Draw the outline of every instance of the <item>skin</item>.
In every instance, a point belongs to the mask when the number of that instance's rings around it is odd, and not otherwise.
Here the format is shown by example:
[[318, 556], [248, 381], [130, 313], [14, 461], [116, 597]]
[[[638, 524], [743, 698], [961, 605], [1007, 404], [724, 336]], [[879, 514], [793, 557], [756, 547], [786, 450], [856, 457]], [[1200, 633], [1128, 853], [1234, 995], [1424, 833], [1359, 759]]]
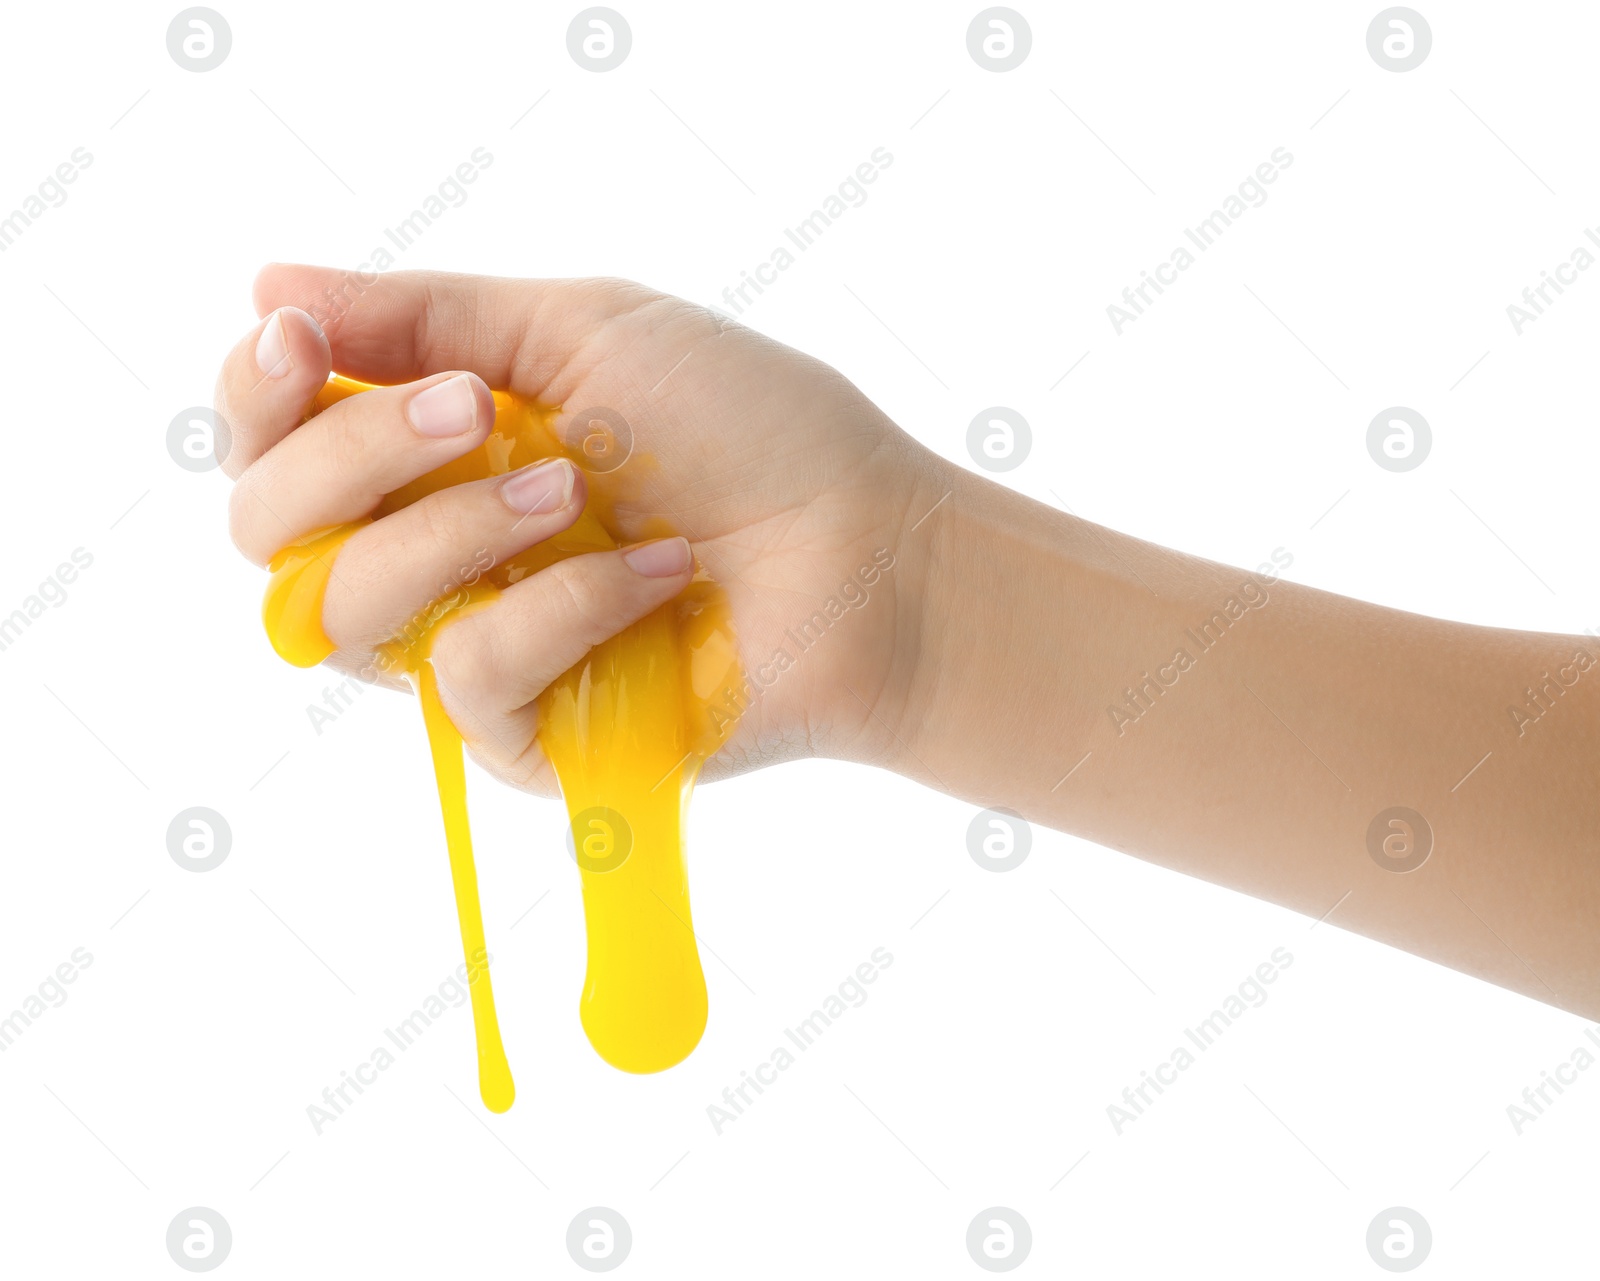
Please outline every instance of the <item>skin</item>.
[[[1473, 627], [1391, 610], [1157, 547], [1040, 505], [940, 459], [912, 440], [835, 370], [692, 304], [620, 280], [521, 281], [398, 272], [367, 281], [328, 269], [273, 264], [255, 282], [259, 323], [226, 358], [217, 407], [232, 427], [233, 538], [257, 565], [295, 538], [372, 512], [384, 494], [482, 442], [497, 387], [576, 410], [607, 406], [628, 421], [643, 465], [615, 492], [617, 533], [629, 544], [658, 537], [663, 519], [728, 592], [747, 673], [796, 648], [789, 636], [879, 552], [895, 558], [868, 596], [758, 695], [706, 778], [813, 754], [879, 765], [960, 796], [1321, 918], [1568, 1010], [1600, 1018], [1600, 644], [1588, 638]], [[535, 696], [590, 648], [678, 593], [692, 570], [639, 573], [617, 552], [571, 559], [514, 586], [494, 605], [443, 629], [433, 655], [446, 707], [480, 765], [514, 786], [554, 795], [556, 782], [536, 743]], [[457, 487], [373, 523], [341, 551], [323, 615], [338, 667], [355, 672], [480, 547], [504, 557], [566, 528], [587, 498], [581, 474], [567, 502], [529, 516], [505, 503], [502, 479]], [[463, 432], [446, 438], [421, 437], [405, 416], [412, 397], [465, 371]], [[305, 406], [331, 370], [394, 387], [343, 402], [299, 427]], [[1375, 822], [1394, 806], [1423, 815], [1427, 830]], [[1409, 872], [1401, 855], [1423, 848], [1428, 858]]]

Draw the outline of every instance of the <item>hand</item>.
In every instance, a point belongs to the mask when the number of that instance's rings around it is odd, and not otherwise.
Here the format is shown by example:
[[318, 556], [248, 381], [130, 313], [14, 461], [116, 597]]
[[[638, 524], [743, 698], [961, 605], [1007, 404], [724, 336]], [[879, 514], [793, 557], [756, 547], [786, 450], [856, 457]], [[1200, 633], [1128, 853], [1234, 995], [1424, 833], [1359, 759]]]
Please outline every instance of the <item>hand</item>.
[[[595, 489], [618, 481], [617, 535], [633, 541], [676, 527], [727, 591], [754, 694], [735, 735], [708, 767], [710, 777], [810, 753], [877, 762], [962, 796], [1268, 899], [1595, 1018], [1600, 1010], [1599, 880], [1590, 836], [1600, 822], [1600, 733], [1589, 693], [1560, 694], [1595, 662], [1588, 638], [1470, 627], [1369, 605], [1277, 579], [1274, 564], [1249, 574], [1093, 526], [939, 460], [908, 439], [837, 372], [696, 307], [622, 282], [518, 282], [426, 274], [383, 275], [370, 284], [318, 268], [269, 267], [256, 283], [259, 311], [278, 309], [227, 358], [218, 406], [233, 429], [234, 539], [258, 564], [301, 535], [375, 512], [385, 494], [476, 446], [487, 434], [491, 385], [566, 408], [558, 429], [598, 407], [619, 412], [634, 434], [634, 457]], [[629, 568], [624, 550], [571, 558], [516, 585], [483, 612], [446, 626], [434, 651], [447, 709], [483, 765], [518, 786], [555, 790], [536, 741], [533, 698], [588, 650], [683, 589], [688, 567]], [[585, 478], [513, 511], [515, 474], [444, 491], [376, 521], [343, 545], [322, 620], [342, 666], [357, 669], [484, 548], [499, 560], [565, 528], [586, 498]], [[1396, 807], [1424, 818], [1425, 864], [1399, 876], [1372, 852], [1372, 825]], [[331, 367], [389, 388], [354, 397], [298, 426]], [[1562, 711], [1527, 739], [1502, 709], [1532, 682]], [[1487, 750], [1494, 764], [1464, 789], [1463, 770]], [[863, 576], [880, 549], [894, 568]]]
[[[430, 273], [394, 273], [369, 282], [331, 269], [273, 264], [255, 282], [259, 324], [225, 360], [216, 402], [233, 435], [224, 470], [238, 481], [230, 506], [233, 540], [258, 565], [306, 534], [371, 515], [389, 492], [482, 444], [493, 421], [492, 387], [564, 407], [557, 432], [598, 407], [622, 415], [632, 452], [615, 472], [590, 478], [564, 464], [450, 488], [373, 522], [340, 550], [324, 606], [324, 631], [339, 648], [330, 663], [344, 671], [372, 671], [373, 654], [486, 550], [498, 562], [570, 526], [593, 486], [609, 485], [617, 505], [615, 534], [626, 545], [674, 528], [728, 594], [747, 676], [745, 713], [734, 736], [705, 770], [708, 778], [814, 753], [878, 761], [893, 754], [909, 678], [900, 659], [922, 623], [919, 592], [892, 560], [906, 524], [923, 513], [920, 479], [939, 465], [835, 370], [694, 305], [620, 280], [520, 281]], [[678, 594], [692, 574], [677, 543], [663, 543], [631, 566], [626, 551], [573, 557], [515, 585], [487, 609], [445, 626], [433, 651], [446, 708], [479, 764], [517, 787], [554, 795], [554, 777], [536, 741], [536, 696], [591, 648]], [[301, 426], [306, 407], [332, 370], [386, 387], [336, 404]]]

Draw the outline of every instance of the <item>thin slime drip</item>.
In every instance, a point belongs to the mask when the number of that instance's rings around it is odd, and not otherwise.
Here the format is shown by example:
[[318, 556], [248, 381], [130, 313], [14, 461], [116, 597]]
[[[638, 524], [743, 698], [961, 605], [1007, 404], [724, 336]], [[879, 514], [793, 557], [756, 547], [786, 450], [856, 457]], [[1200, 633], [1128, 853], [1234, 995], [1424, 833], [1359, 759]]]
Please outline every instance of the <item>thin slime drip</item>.
[[501, 1038], [487, 962], [487, 952], [465, 796], [465, 778], [462, 739], [440, 705], [433, 667], [424, 661], [411, 679], [422, 706], [439, 793], [464, 954], [469, 968], [469, 990], [477, 1047], [480, 1095], [487, 1109], [498, 1114], [511, 1108], [516, 1092]]
[[[540, 695], [538, 738], [559, 779], [571, 822], [583, 887], [589, 955], [579, 1015], [592, 1045], [607, 1062], [629, 1072], [653, 1072], [672, 1066], [691, 1053], [706, 1026], [707, 998], [690, 915], [683, 834], [688, 798], [704, 761], [720, 747], [738, 720], [740, 675], [725, 596], [702, 571], [678, 597], [595, 649]], [[417, 694], [428, 734], [450, 859], [478, 1047], [480, 1094], [490, 1111], [505, 1112], [515, 1096], [494, 1007], [467, 812], [462, 739], [440, 703], [430, 652], [440, 628], [498, 597], [499, 591], [567, 556], [616, 548], [609, 511], [620, 490], [612, 476], [590, 474], [589, 505], [569, 530], [483, 571], [481, 579], [434, 604], [379, 653], [387, 669], [403, 674]], [[262, 613], [266, 629], [279, 656], [299, 666], [314, 666], [334, 652], [321, 624], [323, 597], [341, 545], [369, 520], [317, 533], [275, 555]], [[391, 494], [375, 514], [378, 519], [444, 487], [507, 472], [561, 454], [582, 468], [589, 459], [562, 444], [551, 426], [559, 411], [496, 391], [496, 426], [483, 446]], [[336, 377], [319, 394], [307, 417], [368, 386]]]

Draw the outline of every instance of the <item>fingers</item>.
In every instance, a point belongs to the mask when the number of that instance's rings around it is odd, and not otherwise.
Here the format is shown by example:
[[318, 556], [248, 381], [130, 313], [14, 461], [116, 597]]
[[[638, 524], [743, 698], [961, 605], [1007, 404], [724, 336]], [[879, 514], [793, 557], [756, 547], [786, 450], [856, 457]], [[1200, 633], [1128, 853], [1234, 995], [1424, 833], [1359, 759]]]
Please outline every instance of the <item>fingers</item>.
[[677, 536], [614, 552], [604, 552], [568, 558], [507, 589], [493, 605], [446, 624], [434, 641], [432, 659], [446, 711], [478, 756], [507, 768], [515, 763], [533, 742], [536, 726], [535, 697], [593, 648], [668, 601], [687, 585], [693, 573], [693, 560], [687, 541]]
[[230, 526], [234, 541], [249, 559], [264, 565], [284, 546], [312, 532], [366, 517], [393, 491], [484, 443], [496, 417], [493, 397], [483, 380], [472, 374], [443, 374], [411, 384], [377, 389], [341, 400], [286, 436], [244, 471], [230, 498]]
[[573, 525], [582, 511], [586, 492], [581, 474], [565, 459], [533, 465], [501, 477], [459, 485], [435, 493], [358, 531], [344, 544], [335, 560], [323, 606], [323, 629], [330, 640], [347, 655], [369, 656], [380, 644], [397, 638], [410, 643], [433, 618], [429, 607], [476, 583], [490, 568]]
[[272, 312], [238, 343], [224, 362], [215, 393], [215, 407], [231, 431], [230, 447], [221, 465], [229, 478], [237, 478], [248, 466], [296, 427], [318, 388], [325, 382], [332, 367], [330, 344], [315, 320], [301, 309], [290, 307]]
[[324, 326], [332, 345], [337, 369], [368, 382], [397, 383], [449, 369], [471, 369], [494, 387], [539, 397], [593, 334], [608, 321], [663, 298], [642, 286], [615, 280], [512, 280], [432, 272], [377, 273], [288, 264], [269, 264], [256, 278], [254, 293], [258, 313], [287, 306], [304, 308]]

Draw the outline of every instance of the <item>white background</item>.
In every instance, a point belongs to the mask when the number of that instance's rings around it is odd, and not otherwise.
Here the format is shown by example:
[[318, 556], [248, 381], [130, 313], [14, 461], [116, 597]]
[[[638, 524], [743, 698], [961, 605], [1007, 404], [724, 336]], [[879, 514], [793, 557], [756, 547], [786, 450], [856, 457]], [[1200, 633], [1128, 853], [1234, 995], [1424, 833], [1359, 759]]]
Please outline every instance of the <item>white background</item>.
[[[79, 546], [94, 563], [0, 658], [8, 826], [0, 935], [0, 1014], [82, 946], [94, 963], [0, 1058], [0, 1270], [10, 1277], [175, 1276], [166, 1225], [185, 1206], [215, 1207], [235, 1234], [223, 1276], [575, 1276], [564, 1234], [585, 1206], [615, 1207], [634, 1230], [624, 1276], [975, 1276], [966, 1225], [985, 1206], [1014, 1207], [1034, 1232], [1023, 1276], [1381, 1276], [1364, 1243], [1373, 1215], [1396, 1204], [1420, 1211], [1435, 1235], [1422, 1275], [1504, 1278], [1591, 1267], [1600, 1071], [1590, 1070], [1519, 1137], [1505, 1109], [1580, 1044], [1584, 1021], [1340, 931], [1039, 828], [1025, 864], [998, 876], [968, 857], [970, 807], [869, 769], [804, 762], [702, 790], [694, 800], [692, 883], [713, 1011], [699, 1050], [667, 1074], [633, 1079], [599, 1062], [578, 1027], [583, 918], [558, 806], [472, 779], [486, 919], [518, 1104], [496, 1119], [477, 1103], [469, 1014], [453, 1010], [319, 1138], [305, 1112], [461, 959], [423, 737], [412, 703], [374, 690], [319, 736], [305, 712], [332, 679], [281, 665], [259, 632], [260, 575], [227, 542], [223, 476], [180, 471], [164, 447], [173, 415], [209, 401], [217, 362], [251, 323], [250, 279], [271, 258], [357, 266], [477, 146], [495, 162], [402, 263], [504, 275], [622, 274], [712, 304], [879, 146], [893, 166], [742, 319], [839, 367], [927, 446], [967, 465], [966, 424], [985, 405], [1014, 406], [1033, 425], [1033, 454], [1003, 482], [1121, 530], [1246, 567], [1286, 548], [1293, 580], [1452, 619], [1575, 633], [1600, 624], [1591, 560], [1596, 439], [1592, 360], [1600, 271], [1589, 272], [1519, 338], [1505, 309], [1600, 221], [1592, 5], [1424, 5], [1434, 49], [1414, 72], [1383, 71], [1365, 48], [1377, 4], [1028, 6], [1033, 52], [1015, 72], [980, 70], [965, 47], [976, 4], [629, 4], [633, 52], [615, 72], [581, 70], [565, 47], [574, 5], [219, 3], [234, 35], [229, 59], [203, 75], [176, 66], [164, 43], [176, 5], [14, 6], [0, 49], [0, 211], [13, 209], [80, 145], [93, 164], [0, 258], [7, 398], [0, 615], [12, 611]], [[1272, 992], [1120, 1137], [1105, 1110], [1278, 946], [1295, 958]], [[1294, 165], [1145, 316], [1117, 337], [1104, 310], [1279, 146]], [[878, 946], [893, 968], [720, 1137], [705, 1110]], [[1396, 476], [1367, 457], [1366, 424], [1387, 405], [1415, 407], [1435, 433], [1426, 464]], [[226, 863], [197, 876], [167, 856], [167, 823], [194, 804], [224, 813], [234, 837]]]

